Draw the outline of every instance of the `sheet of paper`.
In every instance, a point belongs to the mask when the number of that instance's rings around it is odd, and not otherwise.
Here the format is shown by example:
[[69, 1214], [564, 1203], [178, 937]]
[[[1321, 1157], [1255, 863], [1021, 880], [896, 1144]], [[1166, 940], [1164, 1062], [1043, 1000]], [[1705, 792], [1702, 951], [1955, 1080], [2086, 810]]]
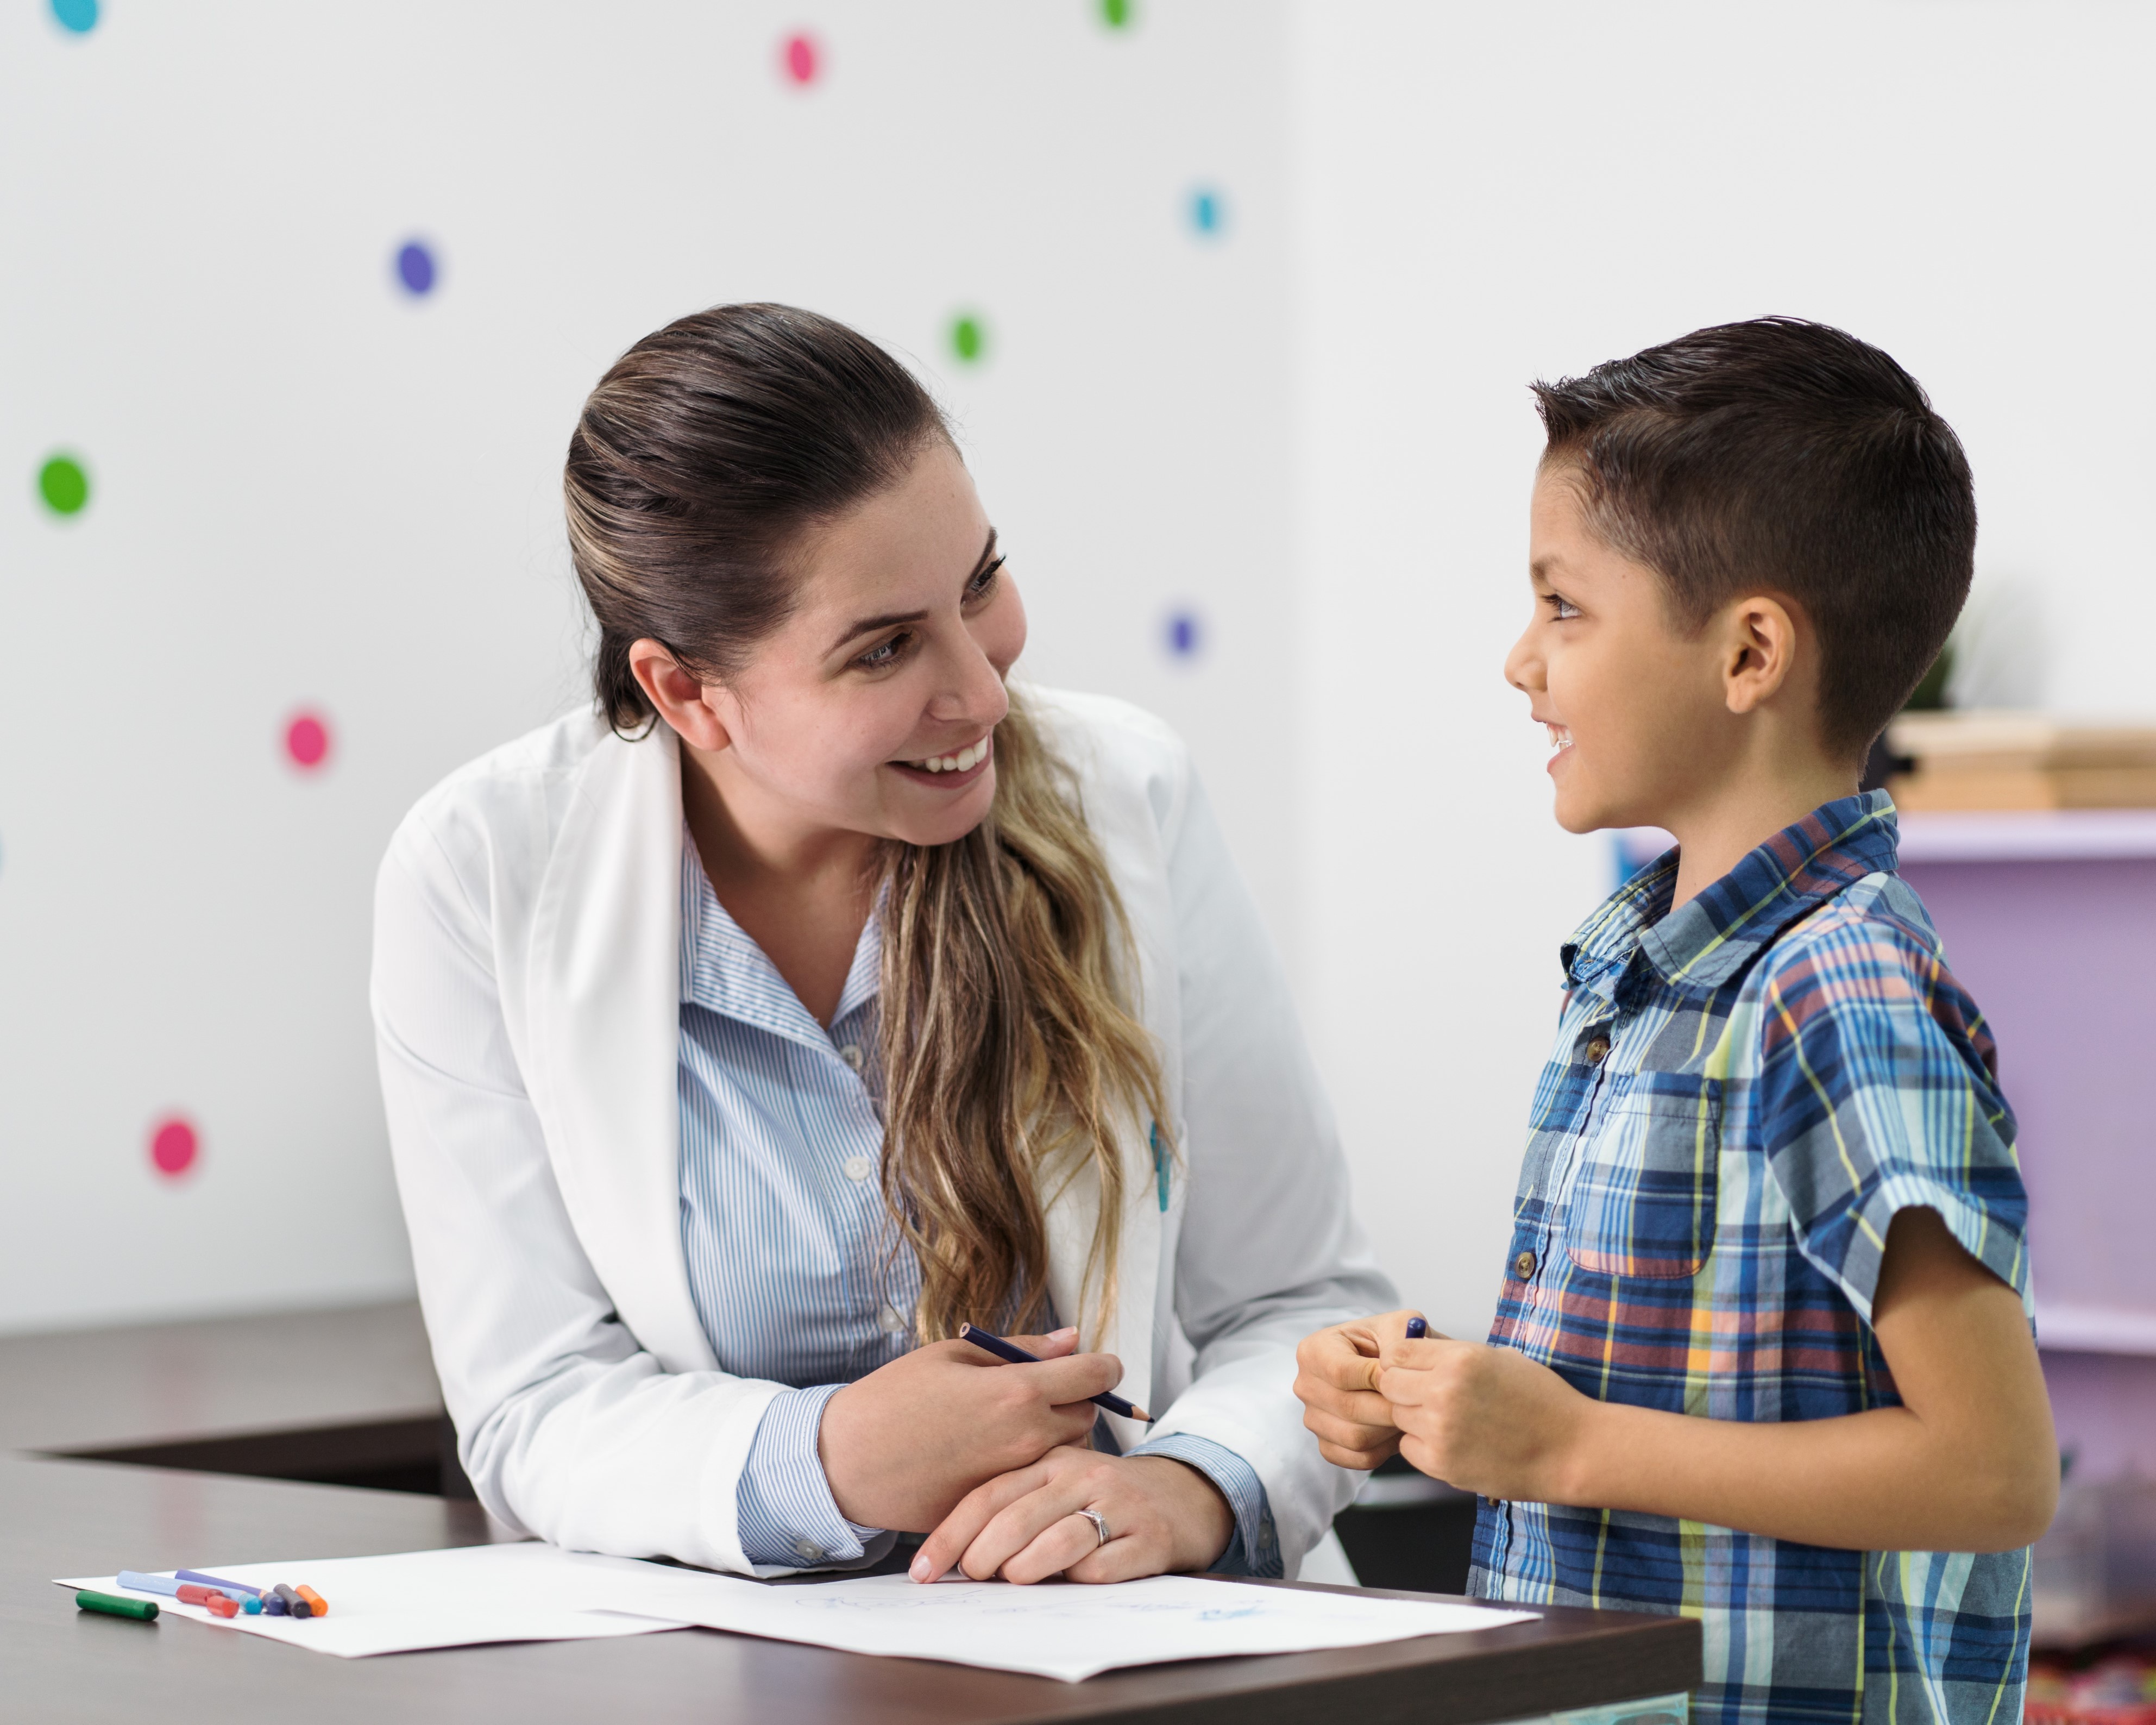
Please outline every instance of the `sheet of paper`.
[[[1532, 1619], [1531, 1612], [1164, 1577], [1100, 1587], [1054, 1584], [1027, 1588], [952, 1579], [927, 1588], [896, 1575], [782, 1586], [653, 1563], [568, 1553], [535, 1542], [363, 1558], [202, 1566], [208, 1573], [254, 1585], [306, 1583], [331, 1604], [327, 1618], [212, 1617], [205, 1609], [160, 1599], [166, 1611], [343, 1657], [496, 1640], [567, 1639], [643, 1633], [689, 1624], [873, 1655], [923, 1658], [1026, 1672], [1074, 1682], [1111, 1668], [1186, 1659], [1310, 1651], [1492, 1628]], [[67, 1579], [61, 1585], [122, 1592], [106, 1577]]]
[[1531, 1612], [1290, 1589], [1182, 1577], [1160, 1577], [1106, 1586], [1049, 1584], [1029, 1588], [954, 1579], [925, 1587], [898, 1576], [768, 1587], [660, 1565], [625, 1564], [603, 1596], [610, 1608], [739, 1632], [878, 1655], [932, 1659], [1079, 1681], [1107, 1669], [1164, 1661], [1363, 1645], [1420, 1636], [1495, 1628], [1535, 1618]]
[[244, 1615], [225, 1620], [170, 1597], [121, 1589], [111, 1576], [63, 1579], [59, 1585], [157, 1601], [162, 1612], [337, 1656], [351, 1657], [498, 1641], [583, 1639], [644, 1634], [682, 1626], [648, 1615], [623, 1615], [607, 1610], [594, 1596], [611, 1586], [603, 1568], [550, 1546], [529, 1542], [362, 1558], [193, 1565], [206, 1573], [254, 1586], [305, 1584], [321, 1594], [331, 1609], [321, 1620]]

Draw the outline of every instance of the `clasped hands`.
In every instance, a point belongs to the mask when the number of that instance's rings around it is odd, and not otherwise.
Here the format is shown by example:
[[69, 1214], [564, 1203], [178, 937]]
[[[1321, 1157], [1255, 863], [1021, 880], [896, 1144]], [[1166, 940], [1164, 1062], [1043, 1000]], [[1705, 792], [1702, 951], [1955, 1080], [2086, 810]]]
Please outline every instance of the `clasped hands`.
[[[1112, 1456], [1086, 1447], [1098, 1410], [1088, 1399], [1116, 1386], [1122, 1368], [1114, 1355], [1076, 1353], [1077, 1331], [1065, 1328], [1048, 1336], [1010, 1338], [1041, 1358], [1037, 1364], [1005, 1365], [965, 1342], [947, 1341], [917, 1348], [839, 1391], [826, 1403], [819, 1435], [819, 1455], [839, 1512], [859, 1525], [927, 1533], [910, 1574], [931, 1582], [957, 1565], [969, 1577], [1029, 1583], [1060, 1574], [1075, 1581], [1100, 1583], [1209, 1567], [1227, 1548], [1234, 1519], [1219, 1491], [1199, 1471], [1168, 1457]], [[1100, 1515], [1112, 1536], [1104, 1544], [1085, 1509]]]
[[1488, 1498], [1562, 1502], [1575, 1502], [1569, 1482], [1577, 1477], [1597, 1404], [1571, 1388], [1556, 1373], [1516, 1352], [1438, 1336], [1409, 1340], [1405, 1330], [1413, 1312], [1400, 1311], [1331, 1327], [1306, 1337], [1298, 1348], [1296, 1393], [1306, 1407], [1304, 1424], [1317, 1438], [1326, 1460], [1357, 1471], [1373, 1469], [1397, 1451], [1421, 1472]]

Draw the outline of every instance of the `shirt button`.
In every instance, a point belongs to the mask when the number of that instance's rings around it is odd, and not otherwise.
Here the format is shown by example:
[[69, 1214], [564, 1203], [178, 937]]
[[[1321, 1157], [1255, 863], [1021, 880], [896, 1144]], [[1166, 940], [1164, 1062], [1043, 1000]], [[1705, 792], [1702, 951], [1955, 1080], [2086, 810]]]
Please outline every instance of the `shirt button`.
[[886, 1334], [896, 1335], [904, 1331], [908, 1326], [907, 1319], [891, 1307], [886, 1306], [878, 1312], [878, 1327]]
[[870, 1157], [857, 1155], [847, 1159], [842, 1165], [842, 1171], [851, 1180], [860, 1182], [866, 1180], [874, 1170], [874, 1163]]
[[826, 1556], [825, 1549], [812, 1540], [803, 1538], [794, 1542], [793, 1549], [797, 1556], [809, 1563], [822, 1561]]
[[839, 1050], [840, 1058], [848, 1066], [857, 1073], [862, 1070], [864, 1060], [864, 1054], [860, 1046], [855, 1044], [848, 1044]]
[[1532, 1278], [1537, 1267], [1537, 1255], [1531, 1250], [1522, 1250], [1517, 1255], [1513, 1262], [1513, 1267], [1517, 1279], [1524, 1281]]
[[1605, 1035], [1597, 1034], [1588, 1043], [1585, 1052], [1588, 1061], [1591, 1064], [1599, 1064], [1608, 1055], [1611, 1045], [1609, 1040]]

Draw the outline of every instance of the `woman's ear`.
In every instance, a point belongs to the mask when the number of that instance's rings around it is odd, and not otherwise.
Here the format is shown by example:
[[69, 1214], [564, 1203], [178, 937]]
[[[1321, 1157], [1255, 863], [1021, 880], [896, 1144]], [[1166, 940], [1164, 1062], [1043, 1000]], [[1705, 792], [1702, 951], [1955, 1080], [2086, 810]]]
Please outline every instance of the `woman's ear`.
[[1799, 648], [1799, 632], [1795, 617], [1784, 602], [1763, 593], [1743, 598], [1727, 608], [1722, 614], [1722, 679], [1727, 710], [1735, 714], [1749, 713], [1769, 701], [1786, 685], [1795, 666]]
[[716, 752], [729, 746], [731, 739], [724, 726], [706, 700], [703, 681], [676, 660], [669, 649], [654, 639], [644, 638], [633, 644], [628, 654], [631, 671], [660, 717], [690, 746], [706, 752]]

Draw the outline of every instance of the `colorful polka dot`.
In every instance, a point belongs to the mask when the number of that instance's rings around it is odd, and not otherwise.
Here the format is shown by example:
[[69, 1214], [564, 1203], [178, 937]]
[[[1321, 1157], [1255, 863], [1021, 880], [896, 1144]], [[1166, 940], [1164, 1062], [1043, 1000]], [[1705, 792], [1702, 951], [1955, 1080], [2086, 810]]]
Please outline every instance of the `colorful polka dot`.
[[194, 1126], [183, 1117], [173, 1116], [161, 1120], [152, 1128], [149, 1145], [150, 1158], [157, 1171], [170, 1178], [186, 1173], [196, 1163], [199, 1151], [199, 1136]]
[[966, 314], [955, 317], [950, 327], [949, 335], [952, 351], [960, 361], [969, 364], [979, 362], [985, 356], [987, 335], [983, 321], [977, 315]]
[[64, 29], [75, 33], [87, 33], [96, 26], [100, 15], [99, 0], [51, 0], [51, 10], [55, 19]]
[[786, 77], [796, 85], [805, 86], [815, 81], [821, 67], [822, 55], [815, 39], [805, 33], [796, 33], [788, 37], [783, 44], [780, 56], [782, 69]]
[[1199, 618], [1190, 611], [1178, 611], [1169, 615], [1164, 628], [1164, 644], [1171, 655], [1179, 659], [1189, 659], [1196, 656], [1201, 644], [1201, 628]]
[[1217, 190], [1200, 187], [1191, 193], [1187, 208], [1190, 226], [1199, 234], [1207, 238], [1218, 237], [1224, 227], [1226, 218], [1224, 199]]
[[1110, 28], [1126, 28], [1135, 20], [1135, 0], [1100, 0], [1100, 14], [1103, 21]]
[[416, 297], [428, 295], [435, 286], [438, 277], [438, 264], [430, 248], [415, 239], [406, 243], [396, 254], [395, 267], [397, 278], [407, 292]]
[[302, 769], [313, 770], [321, 766], [329, 754], [331, 739], [326, 721], [313, 713], [305, 711], [292, 717], [285, 734], [285, 747], [289, 757]]
[[38, 470], [38, 490], [45, 505], [55, 514], [64, 516], [76, 515], [85, 506], [90, 496], [90, 480], [81, 461], [72, 456], [57, 454], [49, 458]]

